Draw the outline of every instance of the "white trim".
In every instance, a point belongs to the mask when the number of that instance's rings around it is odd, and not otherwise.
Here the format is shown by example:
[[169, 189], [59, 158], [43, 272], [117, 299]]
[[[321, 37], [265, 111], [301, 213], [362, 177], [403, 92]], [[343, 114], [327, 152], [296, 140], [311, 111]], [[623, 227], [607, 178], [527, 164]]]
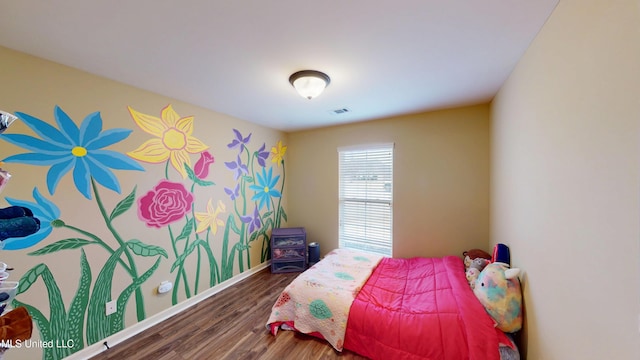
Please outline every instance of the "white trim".
[[337, 150], [338, 152], [349, 151], [367, 150], [395, 148], [395, 144], [394, 142], [391, 142], [387, 143], [377, 143], [365, 144], [345, 146], [338, 147]]
[[107, 350], [104, 345], [105, 342], [112, 348], [122, 342], [183, 311], [198, 303], [247, 278], [270, 266], [270, 260], [233, 277], [182, 302], [153, 315], [106, 338], [97, 343], [90, 345], [64, 359], [70, 360], [82, 360], [90, 358], [99, 354]]

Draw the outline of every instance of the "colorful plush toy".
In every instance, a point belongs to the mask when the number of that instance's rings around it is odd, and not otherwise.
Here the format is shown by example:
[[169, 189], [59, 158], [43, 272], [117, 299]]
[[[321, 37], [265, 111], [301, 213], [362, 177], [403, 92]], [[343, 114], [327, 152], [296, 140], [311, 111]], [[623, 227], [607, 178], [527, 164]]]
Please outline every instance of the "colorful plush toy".
[[510, 269], [510, 257], [509, 248], [503, 244], [498, 244], [494, 247], [493, 256], [479, 249], [472, 249], [463, 253], [467, 280], [474, 293], [496, 323], [496, 327], [506, 333], [514, 333], [522, 328], [522, 295], [518, 277], [520, 269]]
[[468, 282], [472, 289], [475, 288], [475, 283], [480, 273], [490, 262], [489, 260], [482, 258], [476, 258], [472, 260], [469, 259], [469, 256], [466, 256], [465, 259], [466, 277]]
[[[512, 333], [521, 329], [522, 325], [522, 296], [520, 284], [518, 277], [520, 269], [511, 269], [509, 264], [504, 262], [494, 262], [485, 266], [478, 275], [473, 288], [474, 293], [487, 311], [497, 323], [496, 327], [506, 333]], [[502, 248], [505, 245], [499, 244]]]

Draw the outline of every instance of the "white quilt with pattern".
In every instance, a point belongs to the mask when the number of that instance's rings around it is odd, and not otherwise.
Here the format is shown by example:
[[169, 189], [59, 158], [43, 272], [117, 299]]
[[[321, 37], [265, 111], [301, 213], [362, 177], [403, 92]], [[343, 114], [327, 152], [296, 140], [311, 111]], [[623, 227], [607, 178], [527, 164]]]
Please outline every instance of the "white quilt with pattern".
[[352, 302], [383, 256], [370, 254], [348, 249], [336, 249], [331, 252], [321, 261], [308, 270], [299, 275], [294, 281], [285, 288], [274, 305], [269, 319], [266, 326], [275, 336], [280, 325], [286, 325], [294, 327], [297, 331], [308, 334], [320, 333], [337, 351], [342, 351], [349, 312]]

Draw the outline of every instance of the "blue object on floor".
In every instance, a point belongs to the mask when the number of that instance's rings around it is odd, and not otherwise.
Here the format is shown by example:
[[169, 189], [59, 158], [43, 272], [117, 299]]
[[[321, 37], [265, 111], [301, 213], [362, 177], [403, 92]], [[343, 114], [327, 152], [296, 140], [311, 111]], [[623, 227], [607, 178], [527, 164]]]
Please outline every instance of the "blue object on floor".
[[309, 266], [311, 266], [318, 262], [320, 258], [320, 247], [318, 243], [316, 242], [311, 242], [313, 243], [309, 243], [308, 247], [309, 261], [308, 259]]

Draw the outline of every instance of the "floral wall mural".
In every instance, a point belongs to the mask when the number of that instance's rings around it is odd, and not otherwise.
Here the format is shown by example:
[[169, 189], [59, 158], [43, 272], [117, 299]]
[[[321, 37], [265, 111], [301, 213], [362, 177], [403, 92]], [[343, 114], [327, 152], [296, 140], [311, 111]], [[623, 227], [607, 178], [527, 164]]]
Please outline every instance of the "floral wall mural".
[[[288, 219], [282, 202], [285, 183], [285, 156], [287, 148], [280, 140], [272, 144], [252, 140], [252, 133], [243, 134], [236, 128], [218, 129], [229, 133], [228, 143], [223, 146], [208, 144], [206, 135], [195, 135], [195, 116], [180, 116], [170, 104], [155, 114], [146, 114], [128, 106], [131, 128], [105, 128], [101, 112], [93, 112], [80, 121], [75, 121], [59, 106], [54, 107], [52, 120], [38, 118], [23, 112], [15, 113], [33, 134], [5, 132], [0, 139], [27, 151], [7, 156], [2, 160], [7, 166], [13, 163], [46, 168], [46, 190], [33, 186], [30, 200], [5, 195], [7, 204], [29, 208], [41, 222], [40, 231], [27, 237], [9, 239], [0, 243], [2, 251], [27, 251], [28, 256], [42, 258], [41, 262], [24, 272], [13, 305], [28, 307], [42, 340], [75, 345], [42, 349], [42, 359], [60, 359], [126, 328], [126, 310], [132, 302], [137, 322], [147, 318], [145, 294], [140, 287], [164, 264], [172, 277], [171, 305], [176, 304], [268, 260], [271, 229], [282, 226]], [[69, 176], [82, 203], [83, 217], [92, 220], [78, 223], [67, 221], [59, 199], [53, 199], [62, 181]], [[65, 274], [55, 273], [47, 262], [58, 254], [79, 259], [79, 280], [71, 297], [62, 293], [60, 282]], [[48, 299], [48, 309], [30, 304], [30, 293], [35, 284], [44, 285]], [[146, 139], [131, 151], [123, 152], [110, 149], [135, 132]], [[136, 172], [142, 181], [122, 190], [118, 177], [125, 172]], [[138, 222], [150, 230], [144, 235], [133, 235], [128, 224]], [[116, 314], [105, 316], [105, 302], [117, 300]], [[127, 274], [126, 286], [114, 287], [117, 273]], [[227, 175], [210, 170], [221, 158]], [[88, 251], [102, 253], [102, 263], [88, 256]], [[157, 179], [150, 185], [149, 178]]]

